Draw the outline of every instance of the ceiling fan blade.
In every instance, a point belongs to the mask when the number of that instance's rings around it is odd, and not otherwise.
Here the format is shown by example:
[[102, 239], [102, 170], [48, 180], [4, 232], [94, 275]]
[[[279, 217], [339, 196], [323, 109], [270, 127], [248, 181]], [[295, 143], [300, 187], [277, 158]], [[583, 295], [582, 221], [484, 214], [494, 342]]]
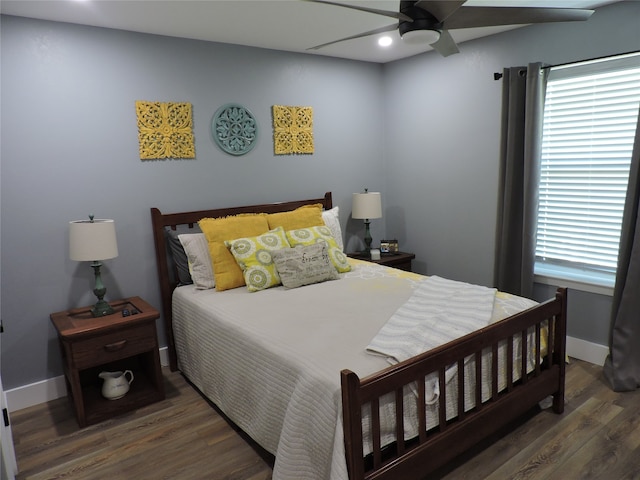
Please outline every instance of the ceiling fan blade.
[[366, 32], [348, 37], [326, 43], [312, 47], [311, 47], [306, 50], [317, 50], [324, 47], [337, 43], [345, 41], [359, 38], [377, 34], [392, 31], [397, 30], [398, 26], [397, 24], [387, 26], [383, 27]]
[[337, 6], [372, 13], [389, 17], [405, 21], [411, 22], [414, 20], [412, 18], [402, 13], [365, 7], [360, 6], [341, 3], [325, 0], [302, 0], [315, 3], [319, 3]]
[[564, 8], [506, 7], [464, 7], [455, 12], [445, 23], [446, 28], [453, 29], [506, 25], [516, 25], [537, 23], [576, 21], [585, 21], [595, 12], [593, 10]]
[[460, 52], [455, 42], [447, 30], [442, 30], [440, 36], [439, 40], [432, 44], [431, 43], [431, 47], [444, 57]]
[[413, 5], [428, 12], [436, 18], [439, 22], [443, 22], [451, 15], [459, 9], [467, 0], [419, 0]]

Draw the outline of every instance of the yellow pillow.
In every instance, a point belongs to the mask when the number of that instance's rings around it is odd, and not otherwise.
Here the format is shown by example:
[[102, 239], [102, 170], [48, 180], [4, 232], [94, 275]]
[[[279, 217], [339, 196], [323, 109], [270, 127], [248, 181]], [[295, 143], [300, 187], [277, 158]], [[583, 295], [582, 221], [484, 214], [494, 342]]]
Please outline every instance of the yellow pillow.
[[221, 218], [206, 218], [199, 221], [199, 225], [207, 240], [215, 277], [216, 290], [221, 291], [239, 287], [245, 285], [243, 273], [231, 253], [227, 248], [224, 241], [230, 239], [255, 236], [269, 231], [267, 220], [265, 214], [242, 214]]
[[324, 225], [286, 231], [286, 236], [292, 248], [298, 245], [309, 245], [320, 242], [324, 242], [328, 244], [328, 253], [332, 263], [340, 273], [349, 272], [351, 269], [348, 258], [338, 246], [332, 235], [331, 230]]
[[320, 226], [325, 225], [322, 215], [322, 204], [304, 205], [303, 206], [291, 211], [270, 214], [266, 214], [269, 225], [269, 229], [273, 229], [280, 226], [284, 228], [285, 231], [316, 226]]
[[272, 251], [290, 248], [283, 227], [279, 227], [259, 236], [241, 238], [224, 242], [230, 251], [243, 272], [248, 291], [253, 292], [266, 289], [280, 284], [281, 280], [271, 255]]

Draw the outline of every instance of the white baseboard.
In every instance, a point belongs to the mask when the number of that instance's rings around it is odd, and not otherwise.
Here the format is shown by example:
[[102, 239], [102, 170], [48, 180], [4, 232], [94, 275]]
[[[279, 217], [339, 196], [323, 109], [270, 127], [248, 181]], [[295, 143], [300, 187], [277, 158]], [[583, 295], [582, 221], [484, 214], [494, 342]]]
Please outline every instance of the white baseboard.
[[41, 403], [59, 398], [67, 395], [64, 375], [56, 377], [15, 388], [6, 391], [8, 409], [10, 413], [25, 408]]
[[567, 337], [567, 354], [571, 357], [591, 363], [596, 365], [603, 366], [606, 358], [609, 352], [608, 346], [602, 345], [571, 337]]
[[[57, 377], [26, 385], [6, 391], [7, 401], [8, 407], [10, 412], [20, 410], [41, 403], [57, 399], [66, 395], [66, 389], [64, 376]], [[608, 347], [572, 337], [567, 337], [567, 352], [569, 356], [598, 365], [602, 366], [608, 353]], [[160, 348], [160, 360], [162, 366], [169, 366], [167, 346]]]
[[161, 366], [165, 367], [169, 366], [169, 360], [168, 347], [161, 347], [159, 350], [159, 354]]
[[[16, 411], [59, 398], [67, 395], [64, 376], [59, 376], [53, 378], [15, 388], [6, 391], [7, 403], [8, 409], [10, 413]], [[168, 347], [163, 347], [159, 349], [160, 362], [162, 366], [169, 366]]]

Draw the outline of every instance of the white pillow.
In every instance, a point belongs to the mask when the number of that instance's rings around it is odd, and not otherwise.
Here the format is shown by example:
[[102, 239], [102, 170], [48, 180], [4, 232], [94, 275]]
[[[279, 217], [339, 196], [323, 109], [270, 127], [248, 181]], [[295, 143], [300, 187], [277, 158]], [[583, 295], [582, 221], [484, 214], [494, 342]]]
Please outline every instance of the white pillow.
[[325, 224], [331, 231], [332, 235], [341, 251], [344, 251], [344, 248], [340, 223], [339, 218], [339, 207], [337, 206], [329, 210], [322, 211], [322, 217]]
[[207, 239], [203, 233], [197, 233], [195, 234], [180, 234], [178, 237], [184, 249], [188, 259], [189, 269], [195, 286], [199, 289], [210, 289], [215, 287], [215, 283], [212, 263], [210, 257]]

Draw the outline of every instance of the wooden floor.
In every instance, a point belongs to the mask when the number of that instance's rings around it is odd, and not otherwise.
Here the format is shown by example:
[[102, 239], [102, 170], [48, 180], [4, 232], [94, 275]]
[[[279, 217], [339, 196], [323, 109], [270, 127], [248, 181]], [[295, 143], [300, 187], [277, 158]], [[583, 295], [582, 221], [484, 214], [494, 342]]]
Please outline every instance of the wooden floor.
[[[11, 418], [19, 470], [18, 480], [88, 479], [265, 480], [271, 479], [271, 459], [230, 426], [179, 374], [165, 371], [166, 400], [85, 429], [79, 429], [66, 397], [13, 413]], [[632, 393], [614, 393], [607, 385], [600, 367], [572, 359], [567, 371], [565, 414], [558, 416], [548, 409], [533, 413], [527, 421], [512, 427], [510, 431], [429, 479], [581, 479], [640, 479], [640, 390]]]

